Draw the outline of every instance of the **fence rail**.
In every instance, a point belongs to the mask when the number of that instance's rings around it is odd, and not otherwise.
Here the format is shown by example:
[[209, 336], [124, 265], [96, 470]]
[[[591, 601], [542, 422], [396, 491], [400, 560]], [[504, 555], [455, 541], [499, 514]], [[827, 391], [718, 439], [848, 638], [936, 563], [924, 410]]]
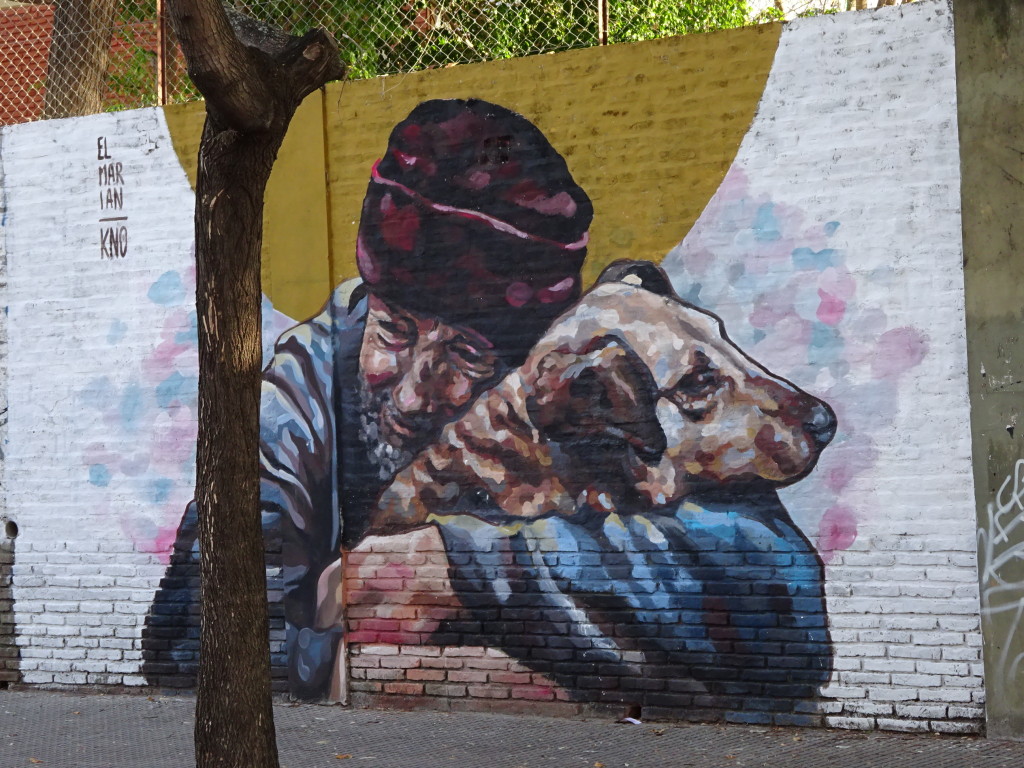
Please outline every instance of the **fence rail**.
[[[732, 27], [804, 12], [830, 12], [867, 5], [866, 0], [702, 0], [224, 0], [242, 12], [297, 34], [321, 26], [337, 38], [352, 79], [465, 63]], [[0, 125], [55, 117], [187, 101], [197, 98], [166, 16], [165, 0], [0, 0]], [[871, 6], [893, 4], [911, 0], [870, 0]]]

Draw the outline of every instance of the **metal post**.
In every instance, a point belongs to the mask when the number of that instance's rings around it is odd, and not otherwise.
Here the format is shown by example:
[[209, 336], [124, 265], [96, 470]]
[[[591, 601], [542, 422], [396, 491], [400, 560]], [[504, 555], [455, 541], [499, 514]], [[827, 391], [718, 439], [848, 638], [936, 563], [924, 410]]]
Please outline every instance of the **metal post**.
[[608, 0], [597, 0], [598, 30], [599, 45], [608, 45], [608, 25], [609, 21], [608, 14]]
[[157, 90], [158, 104], [162, 106], [168, 104], [167, 81], [166, 73], [167, 69], [168, 42], [167, 37], [167, 24], [164, 0], [156, 0], [157, 28], [156, 86]]

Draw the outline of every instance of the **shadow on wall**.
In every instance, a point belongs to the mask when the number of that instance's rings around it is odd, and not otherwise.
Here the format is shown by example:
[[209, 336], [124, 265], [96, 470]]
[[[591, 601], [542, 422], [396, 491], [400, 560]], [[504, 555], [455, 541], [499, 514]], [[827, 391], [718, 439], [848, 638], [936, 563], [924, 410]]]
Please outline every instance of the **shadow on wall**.
[[12, 583], [15, 558], [15, 542], [18, 532], [18, 526], [13, 520], [1, 519], [2, 525], [0, 532], [0, 690], [20, 681], [20, 654], [16, 643], [13, 587]]

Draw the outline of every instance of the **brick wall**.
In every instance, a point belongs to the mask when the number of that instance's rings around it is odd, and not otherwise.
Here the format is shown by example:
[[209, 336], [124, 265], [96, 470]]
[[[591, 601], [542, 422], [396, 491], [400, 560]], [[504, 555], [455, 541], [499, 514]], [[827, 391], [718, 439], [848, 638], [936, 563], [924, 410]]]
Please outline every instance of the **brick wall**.
[[[683, 284], [701, 284], [699, 301], [722, 316], [735, 340], [794, 382], [821, 381], [819, 393], [839, 411], [840, 433], [815, 472], [783, 494], [794, 519], [813, 535], [826, 563], [826, 588], [836, 670], [825, 692], [827, 722], [848, 727], [960, 731], [978, 728], [984, 700], [972, 507], [971, 449], [964, 425], [968, 414], [954, 59], [950, 55], [953, 16], [945, 4], [923, 3], [876, 12], [809, 19], [787, 26], [755, 121], [726, 181], [705, 217], [665, 264], [680, 269]], [[822, 278], [809, 285], [763, 246], [764, 257], [754, 261], [759, 229], [722, 225], [743, 213], [751, 221], [770, 214], [779, 242], [797, 258], [818, 259]], [[803, 291], [833, 292], [850, 308], [831, 326], [801, 304]], [[877, 360], [860, 357], [867, 337], [896, 341], [904, 367], [882, 372]], [[727, 277], [744, 267], [773, 288], [739, 287]], [[811, 343], [795, 329], [777, 332], [791, 318], [811, 319]], [[774, 301], [776, 340], [756, 305]], [[687, 264], [687, 252], [704, 251], [712, 267]], [[822, 355], [818, 333], [835, 352]], [[791, 303], [795, 309], [787, 321], [781, 308]], [[811, 94], [829, 94], [816, 103]]]
[[[336, 98], [339, 113], [359, 115], [366, 134], [358, 137], [383, 155], [395, 114], [433, 97], [475, 96], [519, 109], [556, 101], [575, 77], [597, 77], [601, 85], [562, 119], [550, 111], [536, 120], [595, 202], [594, 236], [603, 256], [632, 254], [629, 244], [665, 242], [661, 264], [681, 297], [721, 317], [729, 338], [795, 401], [814, 396], [836, 411], [838, 430], [809, 473], [793, 472], [793, 484], [731, 507], [713, 493], [641, 514], [607, 509], [598, 517], [548, 515], [537, 521], [504, 510], [492, 519], [464, 505], [470, 485], [453, 488], [458, 508], [400, 532], [377, 530], [327, 554], [328, 566], [314, 579], [316, 625], [274, 629], [274, 663], [282, 687], [300, 634], [328, 668], [317, 694], [359, 703], [526, 712], [618, 711], [641, 704], [647, 716], [849, 727], [972, 732], [981, 726], [983, 695], [968, 420], [960, 245], [959, 160], [950, 8], [943, 2], [797, 21], [783, 30], [763, 90], [750, 95], [752, 73], [720, 106], [723, 125], [758, 98], [742, 140], [722, 162], [663, 148], [666, 126], [686, 124], [694, 106], [683, 98], [700, 69], [693, 56], [720, 47], [724, 57], [734, 33], [752, 45], [775, 46], [776, 31], [741, 32], [620, 48], [616, 55], [636, 58], [602, 75], [599, 50], [411, 75], [385, 87], [345, 90]], [[182, 512], [192, 495], [196, 376], [190, 264], [192, 194], [173, 147], [189, 145], [153, 110], [5, 129], [2, 135], [11, 411], [5, 467], [7, 515], [19, 524], [12, 581], [20, 670], [26, 683], [189, 685], [196, 666], [194, 565], [189, 541], [180, 540]], [[622, 191], [687, 186], [689, 177], [721, 165], [721, 185], [710, 186], [692, 230], [673, 220], [671, 210], [640, 220]], [[336, 296], [327, 321], [338, 339], [360, 339], [348, 294]], [[280, 596], [290, 576], [270, 561], [276, 617], [294, 616]], [[635, 79], [609, 111], [602, 98], [623, 71]], [[319, 338], [320, 320], [299, 325], [287, 350]], [[332, 233], [353, 220], [335, 195]], [[683, 62], [643, 83], [653, 60]], [[286, 207], [270, 211], [271, 227], [294, 218]], [[333, 366], [335, 345], [317, 348], [322, 366]], [[183, 570], [166, 567], [178, 536]], [[627, 110], [655, 109], [658, 119], [634, 119]], [[352, 254], [312, 254], [333, 266]], [[274, 262], [271, 292], [288, 262]], [[619, 330], [643, 318], [620, 314]], [[548, 92], [533, 95], [535, 72]]]
[[[15, 627], [12, 584], [15, 549], [16, 527], [7, 519], [6, 486], [3, 469], [7, 445], [7, 327], [6, 312], [0, 315], [0, 687], [18, 681], [18, 649], [15, 639]], [[3, 135], [0, 133], [0, 306], [7, 307], [7, 257], [2, 223], [6, 221], [6, 210], [4, 190]]]
[[22, 681], [31, 684], [140, 684], [140, 627], [164, 568], [169, 540], [191, 491], [195, 426], [195, 341], [190, 289], [192, 193], [175, 155], [161, 111], [145, 110], [3, 129], [5, 248], [10, 255], [6, 304], [9, 338], [7, 370], [22, 372], [8, 378], [7, 396], [12, 405], [4, 470], [8, 518], [19, 526], [13, 588]]

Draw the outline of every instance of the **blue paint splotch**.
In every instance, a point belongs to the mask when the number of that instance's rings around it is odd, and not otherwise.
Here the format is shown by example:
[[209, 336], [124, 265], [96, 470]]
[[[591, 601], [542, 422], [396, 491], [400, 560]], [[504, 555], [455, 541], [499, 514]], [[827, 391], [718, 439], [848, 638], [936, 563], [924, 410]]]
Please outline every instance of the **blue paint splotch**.
[[762, 242], [769, 242], [779, 240], [781, 236], [779, 223], [774, 214], [774, 204], [770, 203], [764, 203], [758, 208], [752, 228], [755, 240]]
[[117, 394], [114, 386], [108, 377], [100, 377], [89, 381], [77, 394], [79, 401], [82, 406], [104, 411], [108, 410], [116, 401]]
[[174, 306], [182, 303], [186, 295], [186, 290], [180, 275], [177, 271], [170, 271], [163, 273], [150, 288], [147, 294], [150, 300], [157, 304], [164, 306]]
[[113, 345], [117, 344], [125, 338], [128, 328], [127, 324], [119, 319], [115, 319], [111, 323], [107, 336], [107, 343]]
[[136, 432], [140, 425], [140, 420], [145, 410], [143, 389], [135, 382], [127, 385], [122, 393], [119, 408], [119, 415], [122, 428], [127, 432]]
[[148, 496], [150, 501], [156, 504], [164, 504], [169, 498], [176, 484], [171, 479], [164, 477], [160, 477], [150, 481], [148, 485]]
[[174, 406], [189, 405], [195, 400], [195, 394], [198, 388], [198, 381], [195, 377], [185, 376], [175, 370], [156, 386], [155, 393], [157, 405], [165, 410]]
[[793, 266], [799, 270], [813, 270], [821, 272], [830, 267], [835, 267], [839, 260], [839, 254], [835, 249], [827, 248], [816, 251], [806, 247], [799, 247], [792, 251]]
[[99, 487], [105, 487], [109, 485], [111, 478], [111, 474], [109, 468], [103, 464], [94, 464], [89, 467], [89, 482], [93, 485]]
[[189, 345], [198, 348], [198, 337], [197, 316], [195, 311], [191, 311], [188, 315], [186, 328], [176, 333], [174, 339], [175, 343]]

